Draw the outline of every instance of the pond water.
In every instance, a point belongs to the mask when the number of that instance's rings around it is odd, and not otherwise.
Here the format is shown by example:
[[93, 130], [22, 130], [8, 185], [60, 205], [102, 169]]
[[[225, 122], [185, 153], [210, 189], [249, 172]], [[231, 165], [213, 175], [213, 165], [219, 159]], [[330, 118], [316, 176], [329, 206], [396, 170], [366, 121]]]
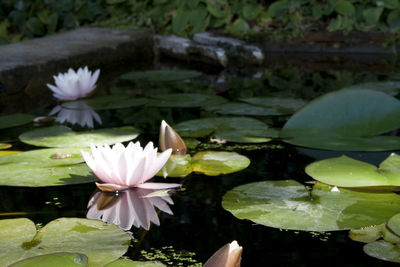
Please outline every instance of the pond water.
[[[376, 70], [317, 70], [310, 68], [280, 65], [268, 68], [237, 70], [220, 70], [216, 68], [200, 67], [195, 70], [202, 73], [201, 77], [183, 78], [172, 72], [153, 74], [145, 77], [128, 75], [114, 77], [111, 81], [98, 82], [98, 89], [94, 97], [106, 96], [109, 100], [113, 96], [117, 96], [111, 104], [103, 102], [93, 103], [95, 115], [83, 125], [68, 123], [68, 115], [61, 117], [62, 109], [82, 110], [82, 104], [65, 104], [54, 111], [54, 101], [49, 98], [49, 106], [33, 107], [29, 113], [35, 116], [46, 116], [53, 111], [53, 116], [66, 120], [63, 124], [77, 131], [87, 131], [93, 123], [94, 129], [127, 126], [132, 126], [140, 130], [140, 135], [135, 139], [144, 144], [151, 141], [158, 145], [158, 133], [161, 121], [165, 120], [183, 136], [191, 155], [201, 151], [223, 151], [236, 152], [250, 159], [250, 166], [240, 171], [214, 176], [193, 172], [184, 177], [169, 177], [165, 180], [159, 176], [153, 178], [157, 182], [182, 183], [183, 187], [170, 194], [174, 204], [169, 206], [173, 214], [158, 211], [160, 226], [152, 224], [149, 230], [139, 227], [128, 227], [135, 239], [125, 255], [133, 260], [160, 260], [172, 266], [194, 266], [198, 263], [203, 263], [217, 250], [225, 244], [235, 240], [243, 247], [242, 266], [308, 266], [318, 264], [352, 266], [387, 266], [395, 264], [368, 256], [363, 250], [364, 243], [350, 240], [348, 230], [326, 231], [297, 229], [288, 230], [283, 227], [269, 227], [250, 220], [240, 219], [223, 207], [222, 201], [226, 193], [236, 187], [255, 182], [283, 180], [294, 180], [311, 187], [310, 181], [316, 181], [304, 172], [307, 165], [318, 160], [335, 157], [345, 154], [355, 159], [377, 165], [397, 150], [373, 152], [349, 152], [321, 150], [294, 145], [276, 138], [278, 132], [295, 111], [301, 107], [302, 103], [290, 101], [286, 106], [271, 110], [237, 105], [229, 106], [218, 100], [189, 95], [194, 93], [221, 97], [228, 101], [243, 104], [247, 102], [238, 100], [261, 97], [276, 97], [309, 101], [333, 91], [356, 84], [368, 83], [390, 95], [399, 98], [400, 74], [395, 68]], [[0, 219], [27, 218], [43, 226], [57, 218], [68, 217], [86, 218], [88, 211], [88, 203], [97, 189], [94, 182], [80, 184], [40, 187], [0, 186]], [[196, 141], [187, 137], [184, 131], [180, 132], [179, 123], [196, 119], [211, 117], [251, 117], [277, 130], [265, 136], [258, 134], [251, 136], [252, 129], [240, 135], [241, 129], [227, 129], [237, 134], [223, 132], [199, 136]], [[12, 144], [8, 150], [30, 151], [40, 147], [19, 141], [17, 136], [33, 129], [60, 124], [53, 122], [44, 126], [38, 126], [30, 123], [1, 130], [0, 143]], [[168, 63], [159, 64], [154, 68], [166, 70], [191, 67]], [[388, 129], [392, 137], [400, 135], [393, 129]], [[273, 138], [268, 142], [253, 140], [267, 137]], [[153, 255], [158, 253], [170, 258], [168, 260]], [[281, 217], [282, 221], [297, 219]], [[242, 141], [250, 135], [249, 142]], [[129, 213], [123, 209], [120, 213]], [[174, 94], [185, 94], [180, 97]], [[78, 116], [75, 121], [83, 118]]]

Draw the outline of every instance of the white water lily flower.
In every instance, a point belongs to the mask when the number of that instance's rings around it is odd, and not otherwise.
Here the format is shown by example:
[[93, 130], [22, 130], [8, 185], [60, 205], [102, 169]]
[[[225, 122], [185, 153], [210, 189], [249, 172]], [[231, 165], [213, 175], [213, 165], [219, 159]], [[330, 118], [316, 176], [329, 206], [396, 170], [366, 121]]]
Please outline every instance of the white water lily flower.
[[180, 184], [160, 183], [151, 183], [147, 181], [154, 177], [161, 168], [165, 165], [171, 154], [171, 148], [157, 155], [157, 148], [154, 148], [153, 143], [149, 142], [143, 150], [139, 142], [135, 143], [131, 142], [125, 147], [120, 143], [115, 144], [111, 149], [109, 145], [97, 146], [91, 145], [91, 154], [81, 150], [82, 155], [89, 167], [93, 172], [104, 184], [95, 183], [102, 191], [117, 191], [124, 190], [130, 187], [135, 187], [151, 189], [164, 189], [182, 186]]
[[100, 73], [99, 69], [93, 73], [89, 71], [87, 65], [83, 68], [79, 68], [76, 73], [71, 67], [66, 73], [60, 73], [56, 76], [53, 76], [56, 86], [49, 84], [46, 85], [53, 91], [53, 96], [60, 100], [74, 100], [88, 96], [95, 88], [97, 86], [95, 85]]

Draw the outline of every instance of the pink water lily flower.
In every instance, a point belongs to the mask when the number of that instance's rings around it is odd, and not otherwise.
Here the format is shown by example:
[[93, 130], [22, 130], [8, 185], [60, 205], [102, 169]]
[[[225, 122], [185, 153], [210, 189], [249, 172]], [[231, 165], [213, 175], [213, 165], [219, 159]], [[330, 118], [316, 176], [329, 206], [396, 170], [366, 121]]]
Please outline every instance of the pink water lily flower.
[[87, 65], [83, 68], [79, 68], [76, 73], [71, 67], [66, 73], [60, 73], [56, 76], [53, 76], [55, 82], [55, 86], [47, 83], [48, 88], [52, 90], [54, 97], [60, 100], [74, 100], [88, 96], [95, 88], [97, 86], [95, 85], [100, 73], [99, 69], [93, 73], [89, 71]]
[[157, 148], [154, 148], [153, 143], [149, 142], [143, 150], [139, 142], [135, 143], [131, 142], [125, 147], [120, 143], [115, 144], [112, 148], [108, 145], [98, 146], [91, 145], [91, 155], [89, 152], [81, 151], [84, 159], [89, 167], [93, 172], [104, 184], [95, 183], [103, 191], [119, 191], [124, 190], [130, 187], [135, 187], [151, 189], [161, 189], [172, 188], [181, 186], [180, 184], [162, 183], [158, 183], [146, 182], [156, 175], [159, 170], [165, 165], [171, 154], [171, 148], [158, 155]]

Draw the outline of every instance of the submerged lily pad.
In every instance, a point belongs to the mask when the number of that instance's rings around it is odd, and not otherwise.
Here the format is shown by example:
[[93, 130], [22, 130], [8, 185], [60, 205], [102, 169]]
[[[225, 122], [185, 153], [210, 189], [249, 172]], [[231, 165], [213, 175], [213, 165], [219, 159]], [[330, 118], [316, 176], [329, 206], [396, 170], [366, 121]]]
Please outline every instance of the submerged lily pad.
[[[77, 100], [83, 102], [87, 105], [93, 109], [97, 110], [116, 109], [135, 107], [144, 105], [149, 101], [144, 98], [135, 98], [124, 95], [112, 95], [110, 96], [103, 96], [81, 100]], [[60, 105], [64, 108], [71, 109], [81, 109], [78, 107], [85, 107], [85, 105], [79, 105], [75, 104], [76, 101], [72, 102], [64, 102]]]
[[364, 245], [363, 249], [366, 254], [372, 257], [387, 261], [400, 263], [400, 244], [393, 244], [383, 240], [380, 240]]
[[159, 171], [158, 176], [171, 177], [185, 177], [194, 171], [195, 172], [202, 173], [209, 176], [214, 176], [232, 173], [240, 171], [248, 167], [250, 163], [250, 159], [235, 152], [211, 151], [204, 151], [196, 153], [192, 158], [190, 155], [175, 155], [171, 156], [164, 167]]
[[6, 115], [0, 116], [0, 129], [10, 128], [13, 127], [23, 125], [32, 122], [35, 117], [33, 115], [21, 113], [15, 113], [17, 114]]
[[173, 128], [183, 137], [205, 137], [212, 134], [221, 139], [225, 139], [227, 141], [249, 143], [258, 143], [270, 141], [271, 132], [267, 125], [260, 121], [252, 118], [240, 117], [216, 117], [214, 118], [207, 118], [191, 120], [176, 124]]
[[271, 97], [254, 97], [252, 98], [242, 98], [238, 100], [245, 102], [246, 102], [251, 104], [268, 108], [270, 110], [270, 114], [268, 115], [285, 115], [294, 113], [294, 112], [300, 108], [305, 105], [306, 102], [304, 100], [296, 98]]
[[7, 266], [21, 260], [36, 256], [62, 252], [78, 253], [85, 254], [89, 260], [89, 266], [102, 266], [119, 258], [127, 251], [131, 239], [130, 235], [114, 225], [108, 225], [100, 221], [76, 218], [63, 218], [57, 219], [49, 223], [37, 232], [35, 225], [32, 221], [23, 218], [21, 219], [12, 219], [0, 220], [0, 266]]
[[11, 147], [11, 144], [4, 143], [0, 143], [0, 150], [3, 149], [7, 149]]
[[139, 134], [138, 130], [132, 127], [128, 126], [117, 128], [111, 128], [88, 131], [76, 132], [70, 128], [65, 126], [53, 126], [38, 129], [23, 133], [19, 137], [22, 142], [36, 146], [51, 147], [87, 147], [93, 144], [109, 144], [109, 145], [121, 142], [129, 141], [136, 138]]
[[331, 187], [323, 184], [315, 184], [311, 192], [299, 183], [293, 180], [283, 180], [279, 181], [268, 181], [252, 183], [236, 187], [223, 196], [222, 206], [239, 219], [248, 219], [256, 223], [277, 228], [312, 231], [327, 231], [359, 228], [382, 223], [400, 211], [400, 198], [397, 194], [367, 191], [359, 191], [341, 188], [339, 192], [332, 192]]
[[50, 186], [59, 186], [64, 185], [86, 183], [96, 181], [98, 180], [91, 172], [88, 166], [84, 163], [78, 164], [60, 166], [38, 167], [32, 165], [14, 164], [8, 164], [0, 165], [0, 185], [15, 186], [27, 186], [31, 187]]
[[165, 265], [159, 262], [153, 261], [142, 262], [140, 261], [133, 261], [126, 259], [120, 259], [116, 261], [115, 261], [104, 266], [105, 267], [165, 267]]
[[34, 266], [47, 267], [55, 267], [53, 266], [62, 267], [69, 267], [80, 266], [84, 267], [88, 266], [88, 259], [86, 255], [77, 253], [58, 252], [60, 253], [55, 253], [38, 256], [31, 257], [15, 263], [9, 266], [12, 267], [30, 267]]
[[312, 163], [305, 168], [306, 173], [315, 179], [324, 183], [344, 187], [355, 187], [378, 186], [400, 186], [400, 156], [396, 154], [392, 154], [380, 164], [379, 168], [371, 164], [353, 159], [346, 156], [337, 157], [323, 160]]
[[149, 106], [156, 107], [169, 107], [190, 108], [203, 107], [211, 105], [218, 105], [228, 101], [224, 98], [216, 95], [207, 94], [185, 93], [181, 93], [177, 94], [168, 94], [154, 95], [153, 98], [155, 98], [148, 103]]
[[192, 79], [198, 77], [202, 75], [202, 73], [197, 71], [191, 70], [149, 70], [147, 71], [137, 71], [124, 74], [120, 78], [124, 80], [134, 81], [137, 80], [141, 80], [153, 82], [168, 82], [182, 80]]
[[314, 100], [294, 114], [284, 126], [281, 132], [281, 137], [291, 144], [315, 148], [333, 150], [358, 151], [379, 151], [400, 149], [400, 137], [394, 136], [377, 136], [379, 135], [400, 128], [400, 100], [378, 91], [366, 90], [358, 90], [341, 90], [329, 93]]

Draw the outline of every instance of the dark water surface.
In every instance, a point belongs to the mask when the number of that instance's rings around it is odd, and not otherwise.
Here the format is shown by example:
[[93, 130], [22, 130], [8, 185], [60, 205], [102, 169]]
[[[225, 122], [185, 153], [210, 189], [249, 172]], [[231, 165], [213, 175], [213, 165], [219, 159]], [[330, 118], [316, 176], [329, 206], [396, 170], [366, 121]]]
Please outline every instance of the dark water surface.
[[[256, 144], [250, 149], [229, 143], [225, 146], [251, 158], [251, 165], [246, 169], [237, 173], [212, 177], [193, 173], [184, 178], [168, 178], [166, 182], [177, 183], [182, 182], [184, 190], [178, 191], [172, 196], [174, 203], [171, 207], [173, 215], [159, 213], [160, 226], [152, 225], [149, 232], [142, 229], [132, 228], [133, 236], [140, 240], [133, 243], [126, 255], [133, 259], [144, 259], [139, 251], [172, 246], [175, 251], [183, 250], [196, 253], [194, 259], [203, 263], [221, 246], [236, 239], [243, 248], [242, 266], [311, 266], [315, 265], [336, 266], [387, 266], [392, 264], [369, 257], [361, 250], [364, 244], [350, 240], [347, 231], [320, 233], [289, 231], [271, 228], [245, 220], [239, 220], [221, 207], [221, 201], [224, 194], [236, 186], [256, 181], [292, 179], [302, 182], [312, 180], [304, 173], [304, 167], [316, 159], [293, 146], [278, 141], [264, 144]], [[400, 76], [395, 67], [382, 67], [377, 68], [353, 69], [345, 70], [325, 68], [318, 71], [315, 67], [291, 66], [241, 70], [226, 70], [222, 72], [217, 68], [199, 69], [206, 72], [206, 76], [192, 83], [154, 85], [150, 83], [128, 84], [115, 81], [99, 85], [98, 94], [132, 90], [133, 95], [142, 96], [172, 92], [213, 92], [233, 100], [240, 97], [266, 96], [272, 93], [299, 97], [310, 100], [323, 93], [361, 82], [392, 80], [400, 80]], [[10, 187], [0, 187], [0, 219], [7, 218], [26, 217], [37, 223], [44, 225], [59, 217], [86, 217], [88, 200], [97, 187], [93, 184], [67, 186], [40, 188]], [[131, 125], [145, 131], [138, 139], [144, 144], [151, 140], [157, 144], [159, 123], [163, 118], [171, 125], [186, 120], [209, 116], [213, 114], [196, 108], [183, 109], [173, 108], [131, 108], [120, 110], [106, 110], [100, 112], [103, 122], [102, 127]], [[16, 136], [32, 126], [23, 126], [0, 133], [1, 141], [13, 141], [13, 149], [27, 150], [34, 148], [17, 142]], [[282, 127], [287, 117], [276, 118], [256, 116], [256, 118], [276, 127]], [[36, 115], [47, 115], [52, 106], [31, 110]], [[226, 147], [211, 144], [206, 140], [202, 140], [203, 144], [197, 149], [207, 149], [207, 144], [214, 146], [216, 150], [226, 150]], [[383, 153], [376, 162], [383, 160], [389, 153]], [[170, 65], [161, 65], [156, 68], [172, 67]], [[158, 176], [155, 181], [165, 181]]]

